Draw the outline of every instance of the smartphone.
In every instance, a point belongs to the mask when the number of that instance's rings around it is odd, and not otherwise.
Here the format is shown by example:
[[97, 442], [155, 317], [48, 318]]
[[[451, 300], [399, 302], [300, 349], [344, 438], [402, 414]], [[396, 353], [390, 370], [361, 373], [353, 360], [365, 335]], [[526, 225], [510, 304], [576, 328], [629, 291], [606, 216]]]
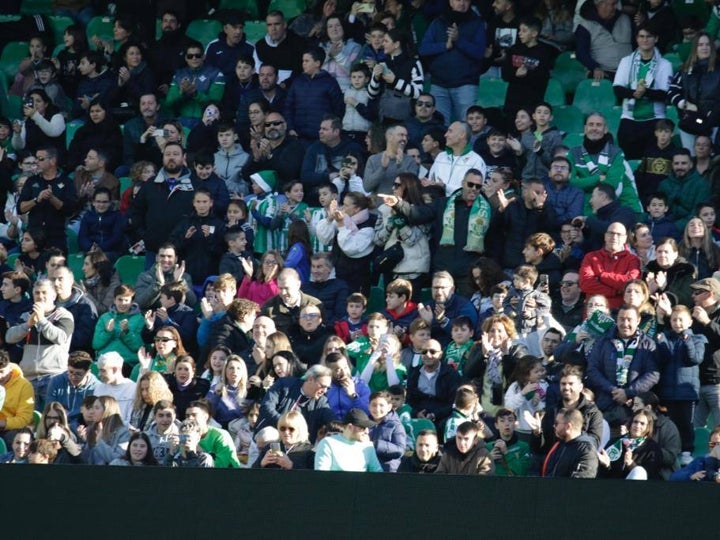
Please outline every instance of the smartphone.
[[373, 3], [362, 3], [358, 10], [358, 13], [372, 13], [375, 11], [375, 7]]
[[280, 442], [271, 442], [270, 445], [270, 452], [271, 452], [278, 455], [282, 455], [282, 451]]
[[539, 283], [541, 287], [547, 288], [549, 284], [549, 276], [546, 274], [540, 274], [539, 277]]
[[23, 104], [24, 107], [30, 108], [34, 108], [34, 101], [32, 97], [24, 99]]
[[182, 445], [187, 443], [188, 439], [188, 435], [186, 433], [183, 433], [179, 434], [179, 444]]
[[153, 133], [153, 137], [158, 137], [167, 138], [168, 134], [167, 130], [161, 129], [155, 129]]

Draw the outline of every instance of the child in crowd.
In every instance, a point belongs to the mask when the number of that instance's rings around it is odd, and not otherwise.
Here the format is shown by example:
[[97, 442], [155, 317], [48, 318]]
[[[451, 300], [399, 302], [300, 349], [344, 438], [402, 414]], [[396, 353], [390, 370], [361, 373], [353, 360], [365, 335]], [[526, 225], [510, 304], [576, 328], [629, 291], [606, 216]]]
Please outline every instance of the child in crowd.
[[247, 195], [248, 191], [247, 183], [243, 180], [242, 171], [248, 161], [250, 156], [237, 141], [237, 136], [234, 125], [229, 122], [223, 122], [218, 127], [218, 136], [219, 150], [215, 153], [214, 158], [215, 172], [226, 184], [227, 189], [231, 197], [235, 198]]
[[702, 202], [697, 205], [696, 210], [696, 216], [700, 218], [706, 226], [711, 232], [713, 240], [716, 244], [720, 244], [720, 228], [717, 227], [716, 222], [716, 212], [712, 203], [708, 202]]
[[82, 53], [88, 48], [86, 36], [84, 28], [80, 25], [76, 24], [72, 24], [65, 29], [63, 36], [63, 40], [64, 48], [58, 51], [53, 60], [58, 73], [58, 77], [65, 94], [72, 97], [76, 96], [78, 84], [81, 76], [78, 67]]
[[393, 409], [398, 416], [406, 434], [406, 451], [414, 451], [416, 435], [412, 423], [412, 408], [406, 403], [407, 389], [402, 385], [393, 385], [388, 388]]
[[226, 229], [234, 227], [239, 227], [245, 232], [245, 236], [247, 243], [246, 251], [253, 254], [254, 238], [254, 231], [250, 216], [247, 202], [242, 199], [232, 199], [228, 204], [227, 210], [225, 216], [225, 225]]
[[349, 343], [361, 337], [367, 335], [367, 324], [364, 316], [367, 306], [367, 299], [362, 293], [353, 293], [346, 299], [346, 305], [347, 315], [335, 322], [335, 332], [345, 343]]
[[213, 200], [213, 212], [217, 217], [224, 218], [227, 210], [230, 197], [226, 183], [214, 172], [214, 156], [207, 151], [201, 150], [194, 155], [193, 162], [193, 170], [190, 177], [199, 185], [205, 188], [211, 193]]
[[401, 459], [404, 454], [406, 446], [406, 437], [405, 430], [397, 414], [393, 409], [391, 394], [385, 390], [371, 393], [369, 401], [369, 408], [372, 418], [377, 424], [370, 430], [370, 438], [375, 448], [379, 460], [385, 472], [397, 472]]
[[515, 412], [519, 420], [518, 432], [527, 440], [531, 438], [532, 428], [523, 417], [526, 410], [531, 416], [540, 411], [544, 411], [548, 385], [544, 378], [546, 372], [541, 359], [528, 355], [520, 359], [512, 377], [514, 379], [505, 394], [504, 403], [507, 408]]
[[250, 405], [245, 417], [234, 420], [229, 423], [228, 429], [235, 442], [236, 447], [239, 460], [242, 468], [249, 468], [252, 464], [248, 462], [248, 457], [253, 439], [255, 426], [259, 417], [260, 411], [260, 402], [255, 402]]
[[368, 30], [366, 43], [362, 48], [358, 56], [360, 62], [364, 64], [371, 70], [378, 63], [384, 62], [386, 58], [383, 45], [383, 41], [388, 30], [387, 26], [379, 22], [372, 24]]
[[337, 201], [339, 197], [338, 188], [333, 182], [324, 182], [318, 185], [318, 196], [320, 207], [313, 207], [305, 210], [305, 218], [310, 232], [312, 248], [314, 253], [327, 252], [332, 249], [332, 244], [325, 244], [320, 241], [316, 235], [316, 226], [322, 220], [328, 217], [328, 209], [332, 201]]
[[[388, 321], [381, 313], [372, 313], [367, 317], [366, 328], [367, 335], [359, 335], [349, 343], [346, 349], [347, 354], [358, 371], [365, 367], [373, 352], [377, 350], [384, 339], [384, 335], [388, 333], [389, 328]], [[348, 306], [350, 299], [353, 295], [348, 298]]]
[[451, 332], [452, 340], [445, 349], [445, 362], [452, 367], [462, 375], [463, 371], [463, 367], [468, 355], [470, 349], [474, 344], [473, 339], [474, 331], [473, 324], [470, 318], [466, 316], [459, 316], [452, 321], [451, 326]]
[[113, 208], [110, 189], [103, 187], [97, 187], [94, 192], [92, 198], [92, 209], [84, 213], [81, 219], [78, 237], [79, 248], [83, 253], [99, 248], [107, 255], [109, 259], [114, 260], [122, 253], [125, 243], [124, 233], [126, 221], [120, 212]]
[[506, 306], [505, 302], [508, 296], [510, 289], [509, 285], [504, 283], [500, 283], [491, 287], [490, 292], [491, 306], [480, 314], [478, 320], [478, 328], [480, 328], [485, 320], [491, 316], [503, 314], [509, 315], [512, 311], [511, 306]]
[[362, 146], [366, 134], [377, 115], [376, 101], [370, 99], [367, 89], [370, 79], [370, 69], [364, 64], [359, 63], [352, 66], [350, 76], [350, 87], [344, 92], [345, 112], [342, 122], [342, 131], [344, 136]]
[[535, 130], [522, 136], [521, 141], [524, 151], [525, 165], [521, 173], [522, 179], [535, 178], [543, 178], [547, 176], [554, 152], [556, 147], [562, 143], [563, 134], [555, 127], [551, 125], [553, 118], [553, 106], [546, 102], [541, 102], [534, 109], [532, 116], [535, 126]]
[[[520, 169], [519, 164], [518, 157], [508, 143], [509, 138], [507, 133], [497, 128], [493, 128], [488, 134], [486, 140], [487, 144], [487, 148], [479, 148], [477, 141], [474, 151], [482, 157], [488, 168], [506, 167], [513, 171], [513, 176], [517, 177]], [[510, 138], [512, 140], [519, 144], [519, 140]]]
[[40, 35], [31, 36], [28, 46], [28, 56], [22, 60], [17, 68], [13, 83], [8, 92], [9, 94], [23, 97], [34, 82], [34, 77], [35, 71], [42, 61], [48, 57], [47, 44], [45, 38]]
[[681, 460], [689, 463], [694, 449], [693, 408], [699, 397], [700, 382], [699, 367], [705, 356], [705, 347], [709, 346], [706, 336], [700, 334], [696, 335], [691, 328], [693, 320], [690, 310], [685, 305], [675, 305], [670, 313], [670, 328], [657, 336], [657, 363], [660, 370], [660, 381], [658, 385], [658, 394], [668, 411], [669, 417], [677, 426], [681, 439]]
[[421, 146], [423, 153], [423, 165], [429, 166], [428, 170], [431, 168], [436, 158], [445, 148], [445, 143], [444, 130], [437, 128], [430, 128], [423, 136], [421, 142]]
[[513, 411], [507, 408], [501, 408], [496, 415], [495, 426], [499, 434], [498, 438], [487, 445], [491, 457], [495, 463], [495, 475], [500, 476], [526, 476], [531, 467], [533, 459], [528, 443], [519, 439], [515, 432], [517, 417]]
[[228, 247], [227, 251], [223, 255], [219, 264], [219, 274], [229, 273], [240, 283], [245, 275], [241, 259], [252, 258], [252, 253], [247, 250], [248, 244], [245, 231], [237, 225], [225, 230], [224, 239]]
[[310, 280], [310, 261], [313, 253], [310, 241], [310, 234], [307, 225], [304, 220], [293, 220], [290, 224], [287, 237], [288, 248], [285, 259], [285, 266], [289, 268], [294, 268], [298, 273], [303, 284]]
[[258, 259], [266, 252], [275, 248], [275, 236], [271, 228], [272, 219], [277, 213], [277, 200], [273, 192], [277, 184], [277, 176], [275, 171], [261, 171], [251, 175], [251, 185], [253, 194], [246, 200], [252, 217], [252, 222], [255, 232], [253, 250]]
[[[164, 284], [161, 288], [159, 299], [161, 307], [153, 311], [149, 310], [145, 312], [145, 326], [143, 330], [143, 341], [150, 343], [158, 330], [166, 326], [173, 326], [181, 336], [182, 343], [187, 350], [193, 351], [198, 327], [198, 322], [193, 309], [185, 304], [186, 285], [183, 281]], [[157, 371], [165, 372], [165, 366], [155, 366], [156, 359], [162, 358], [158, 355], [153, 360], [153, 364], [149, 369]]]
[[203, 450], [199, 445], [201, 437], [201, 431], [200, 427], [194, 420], [186, 419], [182, 424], [180, 428], [179, 443], [177, 449], [171, 460], [172, 467], [198, 467], [207, 468], [214, 467], [214, 461], [212, 456]]
[[552, 299], [547, 294], [534, 289], [538, 276], [537, 269], [531, 265], [521, 265], [515, 269], [513, 277], [513, 287], [506, 298], [505, 306], [513, 310], [516, 327], [519, 334], [526, 335], [538, 329], [538, 322], [545, 315], [549, 314]]
[[386, 286], [386, 307], [382, 314], [392, 323], [392, 330], [404, 344], [408, 342], [407, 333], [411, 322], [418, 317], [418, 313], [417, 304], [411, 300], [413, 290], [412, 285], [409, 281], [402, 279], [395, 279]]
[[410, 345], [404, 348], [401, 354], [401, 363], [405, 366], [408, 371], [412, 368], [422, 365], [422, 352], [426, 347], [428, 341], [431, 337], [431, 328], [429, 324], [420, 318], [416, 318], [410, 325], [408, 331]]
[[0, 116], [0, 149], [4, 151], [0, 161], [4, 161], [3, 165], [11, 167], [12, 168], [15, 164], [6, 162], [6, 157], [17, 162], [17, 157], [14, 149], [12, 146], [12, 124], [8, 118]]
[[458, 426], [467, 421], [471, 421], [475, 422], [479, 419], [479, 415], [481, 408], [479, 401], [479, 397], [470, 385], [463, 385], [458, 388], [456, 392], [450, 417], [446, 421], [444, 433], [444, 441], [448, 441], [455, 437]]
[[487, 135], [492, 128], [488, 123], [487, 116], [484, 108], [478, 105], [471, 105], [466, 112], [466, 123], [470, 126], [472, 135], [468, 144], [473, 148], [477, 142], [478, 148], [486, 148], [487, 144], [486, 139]]
[[302, 220], [305, 216], [305, 212], [308, 208], [307, 203], [303, 202], [304, 192], [302, 183], [298, 180], [294, 180], [287, 183], [283, 186], [283, 192], [284, 196], [279, 196], [277, 200], [277, 210], [271, 221], [270, 227], [274, 232], [274, 248], [285, 252], [288, 248], [288, 230], [291, 222], [295, 220]]
[[213, 203], [212, 195], [207, 189], [199, 188], [194, 191], [193, 204], [194, 212], [177, 224], [169, 239], [177, 249], [178, 257], [183, 260], [195, 286], [200, 286], [208, 276], [217, 274], [219, 262], [224, 250], [224, 222], [212, 213]]
[[41, 89], [45, 91], [53, 104], [63, 113], [69, 113], [71, 108], [72, 103], [64, 91], [57, 77], [56, 68], [51, 60], [45, 59], [38, 63], [35, 70], [35, 80], [28, 90], [28, 92], [37, 89]]
[[672, 138], [675, 127], [674, 122], [668, 119], [661, 119], [656, 122], [654, 131], [655, 141], [646, 147], [640, 164], [635, 172], [635, 178], [639, 194], [643, 203], [648, 203], [648, 196], [658, 191], [660, 182], [672, 173], [672, 157], [677, 148], [672, 142]]
[[644, 223], [649, 226], [654, 244], [658, 244], [662, 238], [669, 237], [676, 239], [680, 238], [681, 234], [677, 226], [668, 214], [669, 210], [667, 196], [666, 194], [659, 192], [649, 194], [646, 208], [648, 215]]

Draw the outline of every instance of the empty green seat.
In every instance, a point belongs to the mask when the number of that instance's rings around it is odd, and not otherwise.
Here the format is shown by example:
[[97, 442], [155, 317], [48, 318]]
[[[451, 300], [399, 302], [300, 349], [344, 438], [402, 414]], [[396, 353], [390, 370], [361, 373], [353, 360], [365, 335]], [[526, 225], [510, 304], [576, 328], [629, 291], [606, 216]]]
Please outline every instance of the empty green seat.
[[558, 129], [567, 133], [575, 133], [582, 132], [584, 128], [584, 115], [578, 108], [572, 105], [567, 105], [565, 106], [555, 107], [553, 111], [553, 123]]
[[577, 85], [580, 81], [585, 80], [587, 76], [587, 69], [577, 59], [574, 52], [569, 51], [565, 51], [557, 57], [551, 73], [551, 77], [560, 83], [565, 94], [573, 94]]
[[268, 10], [268, 12], [275, 10], [279, 10], [283, 13], [286, 20], [292, 19], [303, 13], [308, 7], [306, 0], [271, 0]]
[[367, 313], [380, 312], [384, 310], [386, 305], [385, 300], [385, 292], [383, 287], [379, 286], [371, 286], [371, 292], [367, 307]]
[[585, 79], [578, 84], [575, 93], [572, 104], [580, 109], [586, 115], [596, 111], [607, 111], [616, 105], [616, 98], [613, 91], [612, 84], [609, 80], [603, 80], [597, 81], [589, 79]]
[[610, 108], [601, 110], [599, 111], [605, 116], [607, 124], [608, 131], [617, 139], [617, 135], [621, 118], [622, 112], [622, 106], [615, 106]]
[[477, 104], [485, 108], [500, 108], [504, 107], [508, 83], [501, 79], [491, 78], [489, 79], [483, 79], [479, 81]]
[[222, 31], [222, 25], [219, 21], [212, 19], [201, 19], [199, 20], [193, 20], [188, 26], [186, 32], [187, 36], [202, 43], [203, 47], [207, 47], [209, 42], [217, 38], [218, 34]]
[[88, 23], [86, 29], [87, 42], [92, 45], [92, 38], [96, 35], [104, 40], [113, 41], [113, 34], [114, 20], [112, 17], [104, 16], [98, 16], [92, 18]]
[[554, 107], [565, 105], [565, 92], [563, 88], [561, 83], [557, 79], [549, 78], [548, 85], [544, 96], [544, 100]]
[[146, 258], [132, 255], [123, 255], [117, 259], [114, 266], [118, 273], [121, 282], [125, 284], [133, 285], [137, 282], [137, 277], [145, 270], [145, 259]]
[[84, 260], [84, 254], [75, 252], [74, 254], [70, 251], [66, 261], [67, 266], [72, 272], [76, 282], [82, 281], [85, 277], [83, 273], [82, 268]]
[[10, 42], [5, 45], [0, 56], [0, 66], [7, 77], [7, 79], [11, 85], [18, 71], [19, 65], [23, 59], [29, 56], [29, 42]]
[[22, 0], [20, 10], [21, 14], [32, 15], [41, 14], [48, 15], [53, 13], [53, 0]]
[[251, 19], [259, 19], [259, 13], [257, 4], [257, 0], [220, 0], [219, 9], [233, 9], [239, 11], [245, 16]]
[[66, 144], [68, 148], [73, 139], [75, 134], [80, 127], [85, 123], [80, 120], [74, 120], [66, 124]]
[[60, 46], [65, 47], [63, 42], [65, 30], [67, 27], [73, 24], [72, 18], [65, 16], [60, 16], [50, 15], [48, 19], [53, 30], [55, 42], [56, 46]]
[[264, 21], [247, 21], [244, 26], [244, 31], [246, 38], [247, 42], [254, 43], [261, 39], [263, 39], [267, 31], [266, 25]]
[[571, 148], [582, 145], [584, 138], [584, 133], [580, 132], [580, 133], [567, 133], [563, 139], [563, 144]]

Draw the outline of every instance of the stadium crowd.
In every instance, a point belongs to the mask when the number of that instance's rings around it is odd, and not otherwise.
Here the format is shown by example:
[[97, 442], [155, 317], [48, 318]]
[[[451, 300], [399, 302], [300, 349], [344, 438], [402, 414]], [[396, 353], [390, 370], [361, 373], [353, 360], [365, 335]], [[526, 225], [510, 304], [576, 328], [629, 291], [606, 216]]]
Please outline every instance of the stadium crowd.
[[[27, 39], [27, 53], [7, 82], [0, 128], [0, 194], [6, 201], [0, 227], [0, 435], [6, 449], [0, 463], [51, 463], [138, 466], [266, 468], [720, 482], [720, 379], [720, 233], [715, 215], [720, 199], [720, 139], [720, 70], [716, 70], [720, 7], [697, 1], [531, 0], [333, 0], [236, 3], [172, 2], [54, 0], [52, 14], [67, 19], [61, 42], [55, 45], [50, 16], [25, 14], [0, 20], [5, 49]], [[565, 109], [546, 97], [551, 75], [561, 77], [570, 54], [593, 88], [612, 87], [612, 105], [584, 115], [581, 136], [554, 125], [554, 113]], [[508, 84], [500, 107], [476, 105], [500, 78]], [[112, 17], [112, 37], [92, 32], [97, 17]], [[251, 16], [264, 22], [264, 35], [249, 39]], [[619, 122], [609, 125], [614, 105], [621, 107]]]

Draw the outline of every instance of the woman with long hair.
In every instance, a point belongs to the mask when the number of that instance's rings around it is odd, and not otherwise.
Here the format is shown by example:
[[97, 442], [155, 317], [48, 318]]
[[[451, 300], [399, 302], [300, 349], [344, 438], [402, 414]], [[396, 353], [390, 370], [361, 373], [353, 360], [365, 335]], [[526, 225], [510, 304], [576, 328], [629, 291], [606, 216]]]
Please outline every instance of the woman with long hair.
[[91, 407], [92, 415], [92, 422], [86, 429], [87, 444], [85, 451], [88, 464], [106, 465], [115, 459], [122, 456], [127, 449], [130, 436], [130, 431], [123, 421], [119, 405], [113, 396], [98, 396]]
[[627, 434], [610, 441], [606, 447], [599, 452], [598, 459], [601, 466], [599, 470], [600, 476], [619, 479], [646, 480], [650, 479], [661, 480], [660, 472], [662, 461], [660, 445], [653, 439], [654, 421], [652, 412], [642, 410], [633, 414]]
[[712, 276], [720, 264], [720, 247], [713, 242], [712, 235], [710, 231], [705, 224], [700, 218], [692, 218], [688, 222], [685, 228], [680, 246], [679, 254], [696, 268], [696, 279], [703, 279]]
[[37, 427], [36, 439], [47, 439], [55, 443], [57, 455], [53, 463], [82, 463], [82, 446], [78, 443], [75, 435], [69, 425], [67, 411], [60, 402], [48, 402], [45, 407]]
[[148, 371], [157, 371], [161, 373], [172, 373], [174, 370], [174, 364], [177, 358], [187, 355], [187, 352], [184, 347], [181, 336], [176, 328], [169, 325], [161, 327], [157, 330], [153, 339], [155, 351], [154, 357], [147, 353], [146, 349], [143, 346], [138, 352], [138, 363], [133, 370], [131, 377], [134, 381], [141, 375]]
[[155, 371], [150, 371], [143, 374], [137, 382], [136, 389], [136, 394], [133, 402], [130, 425], [137, 430], [145, 431], [151, 424], [154, 420], [152, 413], [156, 404], [161, 400], [172, 401], [173, 397], [163, 376], [159, 373]]
[[629, 242], [631, 247], [631, 251], [635, 253], [640, 260], [642, 270], [646, 269], [648, 264], [656, 258], [655, 252], [656, 248], [654, 244], [654, 240], [649, 225], [645, 223], [636, 223], [629, 237]]
[[623, 301], [625, 305], [629, 305], [637, 308], [640, 316], [640, 323], [637, 328], [652, 338], [655, 338], [657, 331], [657, 320], [655, 315], [655, 309], [650, 301], [650, 293], [648, 285], [644, 280], [638, 279], [627, 281], [623, 288]]
[[251, 260], [247, 259], [241, 259], [241, 263], [245, 274], [240, 284], [238, 291], [238, 297], [247, 299], [262, 305], [269, 299], [279, 294], [279, 290], [277, 286], [277, 276], [284, 266], [284, 260], [281, 254], [275, 250], [269, 250], [264, 253], [256, 270], [253, 276], [253, 264]]
[[660, 240], [655, 248], [655, 259], [647, 264], [645, 278], [651, 295], [656, 293], [672, 295], [677, 303], [693, 307], [690, 284], [696, 281], [696, 268], [680, 256], [678, 243], [673, 238], [667, 237]]
[[87, 294], [93, 301], [97, 308], [98, 315], [102, 315], [108, 311], [114, 303], [115, 291], [120, 284], [120, 279], [118, 274], [114, 269], [112, 263], [104, 252], [100, 248], [86, 252], [83, 262], [82, 270], [84, 277], [81, 284]]
[[470, 266], [470, 282], [473, 293], [470, 299], [473, 304], [480, 314], [492, 307], [492, 295], [491, 291], [494, 286], [508, 280], [501, 267], [495, 260], [488, 257], [480, 257]]
[[293, 268], [298, 272], [302, 284], [310, 280], [310, 262], [313, 252], [310, 234], [307, 223], [303, 220], [292, 220], [288, 229], [288, 250], [285, 259], [284, 267], [289, 268]]
[[[108, 160], [105, 165], [106, 171], [113, 171], [120, 163], [122, 158], [123, 144], [122, 133], [119, 125], [113, 118], [105, 101], [96, 98], [90, 101], [88, 112], [89, 120], [79, 127], [73, 136], [68, 148], [67, 164], [68, 170], [72, 171], [83, 165], [88, 152], [92, 149], [100, 151], [107, 156]], [[114, 193], [112, 198], [117, 198], [118, 194]]]
[[210, 350], [207, 356], [207, 359], [204, 366], [205, 370], [201, 375], [201, 377], [210, 381], [211, 387], [221, 381], [223, 377], [224, 368], [228, 358], [232, 355], [232, 351], [227, 347], [223, 345], [218, 345]]
[[410, 223], [410, 216], [418, 214], [430, 214], [422, 211], [427, 208], [422, 197], [422, 185], [417, 175], [410, 173], [400, 173], [393, 182], [392, 195], [382, 197], [383, 203], [378, 210], [378, 216], [374, 229], [374, 243], [384, 251], [399, 243], [403, 251], [403, 258], [383, 276], [386, 284], [395, 279], [400, 278], [410, 281], [413, 286], [413, 300], [419, 301], [421, 289], [427, 283], [431, 257], [429, 242], [431, 219], [423, 219], [419, 222], [413, 219], [413, 224]]
[[34, 153], [40, 148], [50, 146], [57, 150], [57, 161], [58, 165], [64, 164], [65, 150], [65, 121], [63, 116], [43, 89], [34, 89], [29, 92], [23, 105], [22, 113], [25, 121], [20, 123], [16, 122], [13, 125], [12, 147], [16, 150], [25, 150]]
[[246, 364], [240, 356], [234, 354], [229, 356], [223, 370], [223, 376], [221, 381], [214, 384], [206, 396], [213, 408], [214, 413], [213, 418], [226, 430], [230, 421], [243, 417], [247, 411], [247, 402], [248, 376]]
[[116, 466], [147, 466], [160, 465], [154, 455], [151, 442], [147, 434], [143, 432], [137, 432], [132, 434], [129, 440], [127, 449], [124, 455], [113, 460], [109, 465]]
[[[717, 58], [713, 38], [705, 32], [699, 32], [693, 40], [689, 56], [679, 71], [674, 75], [669, 86], [667, 98], [669, 103], [677, 107], [681, 120], [679, 126], [682, 145], [694, 152], [694, 143], [696, 135], [706, 135], [714, 137], [720, 118], [720, 70], [716, 69]], [[688, 115], [690, 122], [683, 123], [683, 115]]]
[[163, 375], [173, 395], [173, 401], [176, 408], [177, 417], [180, 421], [185, 419], [185, 412], [191, 402], [206, 397], [210, 387], [210, 382], [206, 379], [196, 377], [196, 367], [194, 359], [188, 355], [178, 356], [175, 361], [174, 366], [174, 372]]

